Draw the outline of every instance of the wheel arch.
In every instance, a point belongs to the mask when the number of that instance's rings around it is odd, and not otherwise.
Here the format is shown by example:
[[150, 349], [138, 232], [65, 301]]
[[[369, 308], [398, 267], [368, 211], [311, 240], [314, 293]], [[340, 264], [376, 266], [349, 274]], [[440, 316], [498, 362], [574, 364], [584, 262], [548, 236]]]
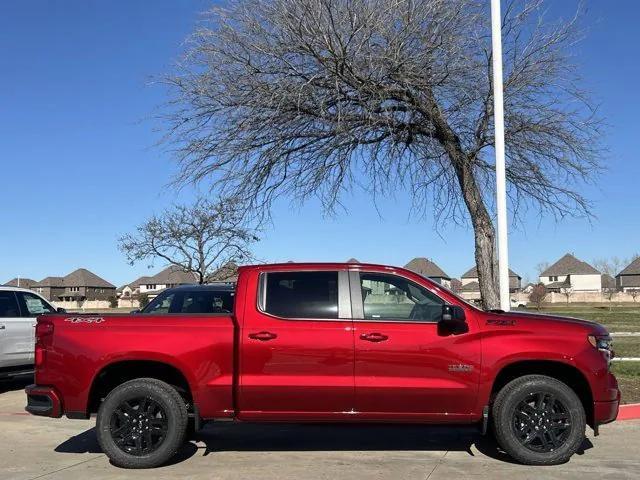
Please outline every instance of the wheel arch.
[[490, 394], [490, 402], [492, 403], [498, 392], [507, 384], [514, 379], [527, 375], [544, 375], [558, 380], [564, 383], [574, 391], [582, 403], [586, 416], [588, 424], [593, 427], [594, 421], [594, 403], [592, 391], [589, 383], [586, 377], [577, 367], [563, 362], [552, 360], [521, 360], [503, 366], [495, 377]]
[[87, 414], [96, 413], [104, 397], [117, 386], [127, 381], [139, 378], [154, 378], [165, 382], [174, 387], [186, 402], [189, 410], [193, 409], [193, 392], [185, 374], [177, 367], [167, 362], [156, 360], [125, 360], [121, 359], [110, 363], [102, 367], [94, 377], [91, 386], [87, 402]]

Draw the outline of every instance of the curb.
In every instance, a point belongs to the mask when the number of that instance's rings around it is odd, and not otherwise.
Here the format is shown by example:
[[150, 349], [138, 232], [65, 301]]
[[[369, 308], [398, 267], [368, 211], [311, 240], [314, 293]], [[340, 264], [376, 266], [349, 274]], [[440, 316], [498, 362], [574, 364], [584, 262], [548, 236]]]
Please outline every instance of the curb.
[[620, 405], [617, 420], [625, 420], [640, 419], [640, 403], [634, 404]]

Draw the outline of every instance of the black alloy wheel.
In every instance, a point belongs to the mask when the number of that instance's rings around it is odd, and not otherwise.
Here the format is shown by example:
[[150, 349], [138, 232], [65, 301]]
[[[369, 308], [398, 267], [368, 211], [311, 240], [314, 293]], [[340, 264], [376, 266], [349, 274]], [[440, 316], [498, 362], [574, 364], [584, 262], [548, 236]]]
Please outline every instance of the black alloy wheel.
[[113, 412], [110, 421], [110, 433], [116, 445], [126, 453], [137, 456], [145, 455], [157, 450], [166, 438], [169, 424], [166, 412], [160, 404], [151, 398], [146, 396], [123, 401]]
[[96, 420], [96, 430], [98, 442], [113, 464], [125, 468], [152, 468], [165, 464], [174, 456], [184, 441], [189, 418], [185, 400], [173, 386], [161, 380], [152, 378], [137, 378], [123, 383], [112, 390], [100, 405]]
[[571, 417], [566, 405], [551, 392], [539, 391], [530, 394], [515, 407], [513, 418], [513, 431], [520, 443], [530, 450], [541, 453], [552, 452], [562, 446], [570, 435], [571, 431]]
[[497, 441], [501, 448], [518, 462], [528, 465], [554, 465], [566, 462], [579, 450], [585, 438], [586, 414], [582, 401], [570, 386], [556, 378], [538, 374], [529, 374], [513, 379], [501, 388], [496, 395], [492, 405], [490, 418]]

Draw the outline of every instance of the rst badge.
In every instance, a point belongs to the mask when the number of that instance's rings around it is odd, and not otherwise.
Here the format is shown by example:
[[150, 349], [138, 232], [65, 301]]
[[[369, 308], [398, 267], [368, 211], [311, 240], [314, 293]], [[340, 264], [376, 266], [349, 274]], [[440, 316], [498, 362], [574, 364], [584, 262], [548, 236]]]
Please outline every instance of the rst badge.
[[94, 324], [98, 324], [103, 322], [106, 320], [102, 317], [82, 317], [78, 316], [80, 317], [71, 317], [65, 318], [64, 322], [69, 322], [74, 324], [83, 323]]

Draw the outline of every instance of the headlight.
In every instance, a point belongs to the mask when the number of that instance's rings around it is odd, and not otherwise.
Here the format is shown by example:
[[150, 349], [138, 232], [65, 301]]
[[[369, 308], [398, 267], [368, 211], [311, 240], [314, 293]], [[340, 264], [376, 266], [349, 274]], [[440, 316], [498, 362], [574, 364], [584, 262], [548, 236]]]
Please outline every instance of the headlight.
[[588, 340], [591, 345], [603, 354], [603, 356], [609, 365], [614, 356], [613, 345], [612, 339], [610, 335], [588, 335]]

